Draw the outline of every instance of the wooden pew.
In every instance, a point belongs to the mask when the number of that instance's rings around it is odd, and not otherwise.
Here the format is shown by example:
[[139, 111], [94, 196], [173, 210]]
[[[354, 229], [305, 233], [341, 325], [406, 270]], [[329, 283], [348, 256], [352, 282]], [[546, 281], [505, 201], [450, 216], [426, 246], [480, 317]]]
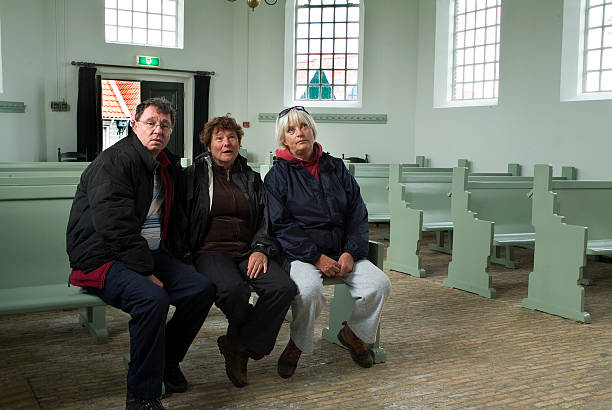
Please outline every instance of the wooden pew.
[[[450, 254], [453, 243], [453, 224], [451, 214], [451, 203], [449, 195], [452, 181], [452, 168], [404, 168], [399, 164], [393, 164], [390, 171], [389, 194], [389, 201], [392, 215], [390, 227], [390, 246], [387, 251], [387, 258], [384, 268], [391, 269], [418, 277], [424, 277], [426, 273], [421, 267], [420, 250], [420, 243], [422, 236], [422, 231], [432, 231], [436, 233], [436, 243], [428, 244], [430, 248]], [[518, 172], [518, 168], [513, 164], [509, 164], [508, 168], [512, 172], [471, 174], [471, 178], [489, 179], [494, 178], [522, 178], [511, 174]], [[465, 164], [465, 159], [458, 162]], [[445, 235], [448, 239], [445, 244]]]
[[36, 171], [40, 172], [53, 171], [74, 171], [81, 172], [91, 163], [87, 162], [0, 162], [0, 172], [13, 172]]
[[612, 214], [609, 207], [612, 202], [612, 181], [555, 181], [552, 177], [552, 168], [548, 165], [535, 165], [534, 177], [532, 221], [537, 237], [534, 255], [534, 267], [529, 276], [528, 297], [523, 300], [522, 305], [527, 308], [538, 310], [581, 322], [591, 323], [590, 314], [584, 310], [584, 288], [580, 285], [586, 263], [587, 255], [612, 255]]
[[[509, 268], [515, 268], [517, 264], [513, 256], [513, 250], [515, 246], [532, 247], [535, 243], [535, 234], [532, 224], [532, 210], [531, 193], [533, 186], [533, 177], [522, 177], [489, 181], [468, 178], [468, 174], [466, 168], [455, 168], [453, 178], [451, 208], [454, 226], [454, 244], [452, 260], [449, 264], [448, 276], [443, 282], [445, 286], [464, 290], [490, 298], [495, 297], [497, 291], [493, 288], [489, 267], [490, 262], [502, 264]], [[499, 251], [505, 247], [505, 257], [501, 259]]]
[[[352, 173], [356, 180], [360, 188], [360, 192], [368, 211], [368, 222], [389, 222], [390, 216], [388, 187], [389, 177], [389, 164], [367, 163], [350, 163], [349, 169], [353, 169]], [[417, 163], [403, 165], [406, 167], [418, 167]]]
[[88, 329], [97, 343], [105, 343], [108, 339], [105, 321], [105, 303], [96, 296], [86, 294], [78, 287], [68, 287], [68, 278], [70, 269], [66, 252], [65, 235], [69, 212], [76, 189], [78, 177], [72, 176], [72, 183], [59, 184], [53, 179], [27, 177], [21, 178], [28, 181], [28, 185], [2, 184], [8, 180], [12, 182], [20, 178], [0, 178], [0, 213], [3, 219], [3, 233], [0, 237], [0, 247], [2, 254], [0, 261], [0, 314], [10, 314], [62, 309], [87, 308], [80, 316], [81, 325]]

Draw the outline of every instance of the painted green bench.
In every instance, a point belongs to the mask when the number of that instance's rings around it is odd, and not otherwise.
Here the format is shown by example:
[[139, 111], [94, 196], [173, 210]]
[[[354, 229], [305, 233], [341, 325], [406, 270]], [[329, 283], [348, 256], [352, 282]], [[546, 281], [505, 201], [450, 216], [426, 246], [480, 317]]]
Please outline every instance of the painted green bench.
[[[495, 290], [491, 285], [491, 277], [489, 273], [489, 263], [494, 261], [515, 269], [516, 263], [513, 257], [513, 246], [532, 244], [536, 241], [531, 222], [531, 200], [528, 196], [533, 186], [533, 179], [526, 176], [524, 181], [494, 181], [488, 182], [468, 180], [468, 173], [466, 168], [455, 168], [453, 176], [451, 206], [454, 229], [454, 243], [451, 261], [448, 268], [448, 276], [443, 282], [445, 286], [464, 290], [491, 298], [495, 296]], [[499, 258], [499, 251], [502, 247], [506, 249], [505, 258]]]
[[522, 305], [527, 308], [538, 310], [580, 322], [591, 323], [590, 314], [584, 310], [584, 289], [581, 284], [586, 263], [587, 255], [612, 255], [612, 215], [609, 210], [612, 199], [612, 181], [557, 181], [552, 178], [552, 168], [548, 165], [535, 165], [534, 177], [532, 221], [537, 237], [534, 255], [534, 267], [529, 276], [528, 297], [523, 300]]
[[[492, 285], [492, 278], [489, 272], [489, 263], [500, 263], [509, 268], [517, 268], [517, 263], [514, 259], [514, 247], [531, 247], [535, 245], [535, 233], [532, 223], [532, 207], [531, 194], [533, 187], [533, 177], [522, 177], [489, 181], [475, 179], [469, 180], [467, 170], [463, 168], [455, 168], [453, 178], [451, 208], [454, 226], [454, 244], [451, 261], [448, 268], [448, 276], [443, 282], [445, 286], [475, 293], [488, 298], [495, 298], [496, 292]], [[569, 175], [568, 169], [573, 172], [574, 168], [564, 166], [564, 174]], [[505, 248], [505, 254], [501, 258], [500, 251]], [[565, 180], [566, 176], [556, 178]]]
[[57, 171], [74, 171], [81, 172], [91, 163], [87, 162], [0, 162], [0, 172], [17, 172], [32, 171], [36, 172]]
[[70, 269], [65, 247], [65, 234], [69, 212], [76, 189], [77, 176], [72, 176], [73, 184], [56, 185], [54, 179], [37, 178], [23, 177], [30, 182], [30, 186], [7, 184], [0, 177], [0, 214], [3, 220], [3, 233], [0, 237], [0, 247], [4, 256], [0, 259], [0, 314], [12, 314], [63, 309], [86, 308], [80, 316], [80, 323], [89, 330], [96, 342], [103, 343], [108, 340], [105, 319], [105, 303], [97, 297], [83, 292], [77, 287], [69, 287], [67, 282]]
[[[389, 164], [375, 163], [349, 163], [349, 168], [353, 174], [360, 188], [360, 193], [368, 211], [368, 222], [374, 223], [379, 222], [389, 222], [390, 218], [390, 212], [388, 200], [389, 196], [388, 192], [389, 170]], [[417, 163], [412, 164], [405, 164], [404, 167], [418, 167]]]
[[[390, 215], [388, 187], [389, 179], [389, 164], [385, 163], [350, 163], [354, 168], [353, 174], [360, 188], [360, 192], [368, 211], [368, 221], [373, 223], [390, 221]], [[424, 167], [428, 160], [423, 156], [417, 156], [415, 163], [404, 164], [404, 167], [410, 167], [415, 168]]]
[[[393, 164], [390, 171], [389, 194], [389, 201], [392, 215], [390, 227], [390, 246], [387, 251], [387, 259], [384, 267], [418, 277], [424, 277], [426, 273], [421, 267], [420, 246], [423, 231], [432, 231], [436, 233], [436, 242], [428, 245], [431, 249], [447, 253], [451, 253], [453, 242], [453, 223], [451, 215], [451, 201], [449, 195], [452, 182], [452, 168], [431, 168], [407, 169], [398, 164]], [[470, 174], [470, 178], [486, 180], [501, 178], [507, 179], [520, 179], [524, 177], [512, 175], [519, 172], [516, 164], [509, 164], [507, 173], [486, 173]], [[466, 163], [465, 159], [458, 163]]]

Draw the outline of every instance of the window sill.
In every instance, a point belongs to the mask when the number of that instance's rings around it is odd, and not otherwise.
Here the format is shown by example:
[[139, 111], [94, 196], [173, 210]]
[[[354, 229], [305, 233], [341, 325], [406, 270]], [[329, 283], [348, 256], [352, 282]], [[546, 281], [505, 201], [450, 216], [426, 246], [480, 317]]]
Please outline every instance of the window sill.
[[605, 100], [612, 100], [612, 92], [601, 92], [599, 93], [585, 93], [569, 97], [561, 98], [560, 101], [563, 102], [590, 101]]
[[487, 99], [485, 100], [470, 100], [454, 101], [450, 101], [444, 104], [436, 105], [435, 104], [434, 108], [449, 108], [468, 107], [472, 107], [487, 106], [492, 107], [498, 105], [498, 99]]

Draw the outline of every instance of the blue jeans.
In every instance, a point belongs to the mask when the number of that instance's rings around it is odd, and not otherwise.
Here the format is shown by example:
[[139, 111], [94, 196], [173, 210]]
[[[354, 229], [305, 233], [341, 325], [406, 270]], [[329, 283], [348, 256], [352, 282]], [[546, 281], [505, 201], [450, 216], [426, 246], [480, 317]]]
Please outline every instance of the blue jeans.
[[[177, 259], [162, 251], [153, 251], [155, 266], [155, 276], [163, 283], [164, 287], [160, 287], [144, 276], [128, 268], [120, 262], [114, 263], [106, 276], [104, 289], [89, 289], [92, 293], [96, 294], [108, 304], [120, 309], [132, 316], [129, 322], [131, 359], [127, 376], [127, 387], [128, 393], [139, 398], [152, 399], [160, 396], [165, 365], [174, 366], [181, 362], [203, 323], [214, 301], [216, 291], [214, 285], [204, 277]], [[169, 305], [177, 306], [175, 312], [171, 320], [166, 323]]]

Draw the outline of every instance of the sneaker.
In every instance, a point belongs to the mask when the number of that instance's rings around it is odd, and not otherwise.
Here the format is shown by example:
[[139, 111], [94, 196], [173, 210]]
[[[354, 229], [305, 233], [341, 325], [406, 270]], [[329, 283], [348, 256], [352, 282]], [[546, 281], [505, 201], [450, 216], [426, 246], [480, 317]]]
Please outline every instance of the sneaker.
[[174, 365], [169, 365], [167, 364], [165, 368], [164, 375], [164, 382], [166, 389], [166, 393], [180, 393], [185, 392], [188, 388], [188, 383], [178, 364]]
[[278, 360], [277, 367], [277, 371], [280, 377], [284, 378], [288, 378], [292, 376], [297, 368], [297, 364], [301, 355], [301, 351], [294, 343], [291, 338], [286, 347], [281, 355]]
[[349, 349], [353, 361], [362, 367], [367, 368], [371, 367], [373, 364], [373, 360], [372, 355], [367, 345], [352, 332], [346, 321], [342, 323], [343, 327], [339, 332], [337, 336], [340, 342]]
[[126, 402], [126, 410], [164, 410], [165, 408], [161, 402], [158, 398], [152, 399], [144, 399], [133, 397], [128, 395]]
[[247, 365], [249, 357], [247, 349], [240, 344], [234, 344], [230, 343], [225, 335], [218, 337], [217, 343], [220, 351], [223, 356], [224, 356], [226, 373], [231, 382], [237, 387], [243, 387], [248, 384], [247, 377]]

